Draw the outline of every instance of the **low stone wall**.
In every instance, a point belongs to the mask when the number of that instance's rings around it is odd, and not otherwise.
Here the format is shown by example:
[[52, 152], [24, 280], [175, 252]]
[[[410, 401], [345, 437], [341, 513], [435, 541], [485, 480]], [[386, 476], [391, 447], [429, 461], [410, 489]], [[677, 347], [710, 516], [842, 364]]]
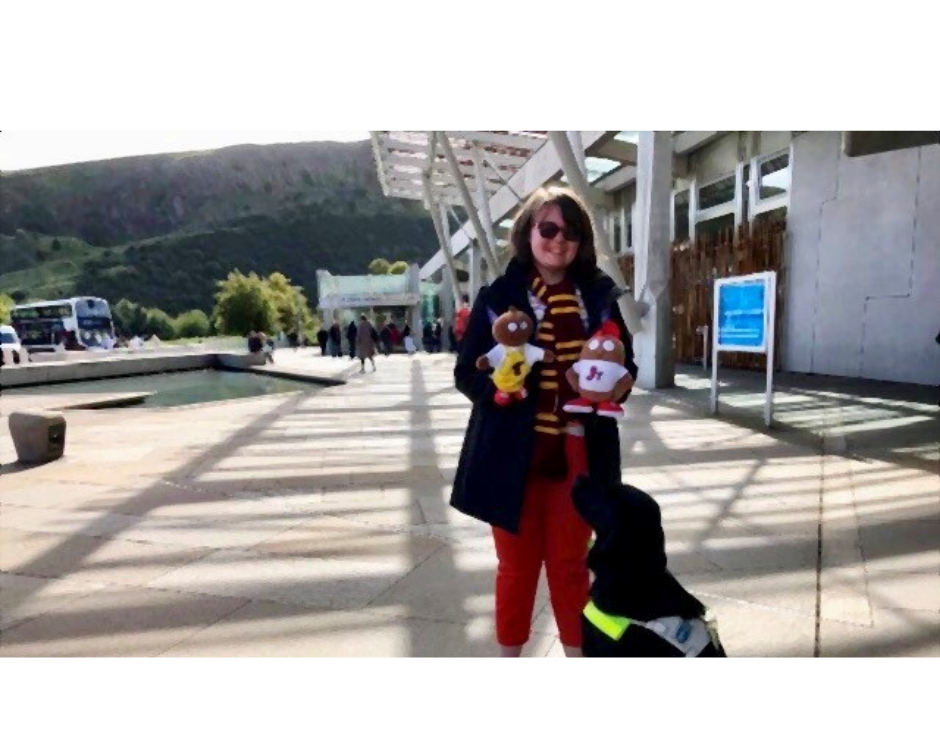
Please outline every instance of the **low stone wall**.
[[265, 357], [263, 353], [241, 353], [237, 354], [229, 353], [222, 353], [217, 355], [215, 365], [221, 369], [242, 371], [253, 367], [265, 365]]
[[[160, 356], [108, 358], [95, 361], [59, 362], [47, 362], [11, 367], [3, 367], [0, 371], [0, 387], [7, 388], [23, 387], [97, 379], [155, 374], [169, 372], [212, 368], [216, 366], [218, 355], [214, 353], [178, 353], [173, 355]], [[236, 357], [239, 355], [223, 355]]]
[[345, 384], [345, 379], [265, 363], [264, 354], [240, 353], [179, 353], [160, 356], [106, 358], [94, 360], [37, 363], [0, 369], [0, 387], [9, 388], [28, 387], [63, 383], [204, 369], [215, 369], [246, 372], [328, 386]]

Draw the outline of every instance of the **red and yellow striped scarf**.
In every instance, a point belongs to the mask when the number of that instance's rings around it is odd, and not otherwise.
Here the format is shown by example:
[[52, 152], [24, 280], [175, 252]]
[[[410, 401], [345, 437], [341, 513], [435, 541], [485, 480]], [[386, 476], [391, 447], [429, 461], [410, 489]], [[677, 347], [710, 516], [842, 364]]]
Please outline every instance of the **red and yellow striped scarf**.
[[555, 356], [554, 363], [541, 367], [539, 379], [532, 464], [533, 469], [542, 475], [564, 477], [567, 473], [565, 454], [565, 427], [569, 416], [562, 409], [563, 404], [576, 397], [566, 379], [566, 372], [578, 358], [586, 336], [576, 284], [567, 279], [552, 286], [547, 285], [534, 268], [529, 282], [532, 292], [545, 307], [545, 313], [537, 328], [536, 345], [551, 351]]

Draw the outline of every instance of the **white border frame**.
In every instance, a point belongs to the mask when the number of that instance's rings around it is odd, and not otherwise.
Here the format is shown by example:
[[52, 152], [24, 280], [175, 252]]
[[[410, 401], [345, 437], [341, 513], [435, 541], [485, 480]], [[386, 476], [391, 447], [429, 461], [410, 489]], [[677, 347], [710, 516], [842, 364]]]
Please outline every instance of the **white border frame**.
[[[711, 414], [717, 414], [719, 409], [719, 396], [718, 369], [719, 351], [732, 351], [766, 354], [766, 376], [764, 420], [766, 426], [771, 427], [773, 412], [773, 367], [775, 348], [776, 292], [776, 271], [766, 271], [749, 275], [715, 279], [713, 294], [712, 355], [711, 403]], [[764, 316], [765, 332], [763, 347], [724, 345], [719, 345], [719, 330], [720, 326], [719, 313], [720, 290], [722, 286], [736, 285], [762, 278], [765, 285], [765, 297]]]

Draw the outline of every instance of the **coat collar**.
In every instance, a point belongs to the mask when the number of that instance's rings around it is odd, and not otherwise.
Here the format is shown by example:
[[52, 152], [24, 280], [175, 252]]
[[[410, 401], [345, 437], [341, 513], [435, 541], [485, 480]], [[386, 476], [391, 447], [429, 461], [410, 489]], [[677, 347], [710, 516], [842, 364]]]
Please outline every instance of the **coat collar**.
[[[493, 283], [492, 288], [495, 297], [494, 302], [501, 309], [493, 309], [498, 315], [511, 305], [533, 317], [534, 313], [528, 301], [528, 268], [513, 257], [509, 263], [503, 275]], [[590, 275], [574, 280], [580, 290], [588, 313], [591, 331], [601, 325], [603, 315], [623, 292], [617, 288], [612, 279], [599, 269], [595, 269]]]

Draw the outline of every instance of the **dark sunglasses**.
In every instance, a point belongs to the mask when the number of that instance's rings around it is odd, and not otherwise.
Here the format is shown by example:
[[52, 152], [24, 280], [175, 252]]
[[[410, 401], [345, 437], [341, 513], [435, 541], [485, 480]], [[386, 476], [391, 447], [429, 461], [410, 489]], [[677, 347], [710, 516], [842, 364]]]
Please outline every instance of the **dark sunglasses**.
[[566, 241], [578, 241], [582, 238], [579, 231], [572, 227], [565, 227], [563, 231], [560, 226], [550, 221], [538, 222], [537, 229], [542, 239], [553, 240], [561, 231]]

